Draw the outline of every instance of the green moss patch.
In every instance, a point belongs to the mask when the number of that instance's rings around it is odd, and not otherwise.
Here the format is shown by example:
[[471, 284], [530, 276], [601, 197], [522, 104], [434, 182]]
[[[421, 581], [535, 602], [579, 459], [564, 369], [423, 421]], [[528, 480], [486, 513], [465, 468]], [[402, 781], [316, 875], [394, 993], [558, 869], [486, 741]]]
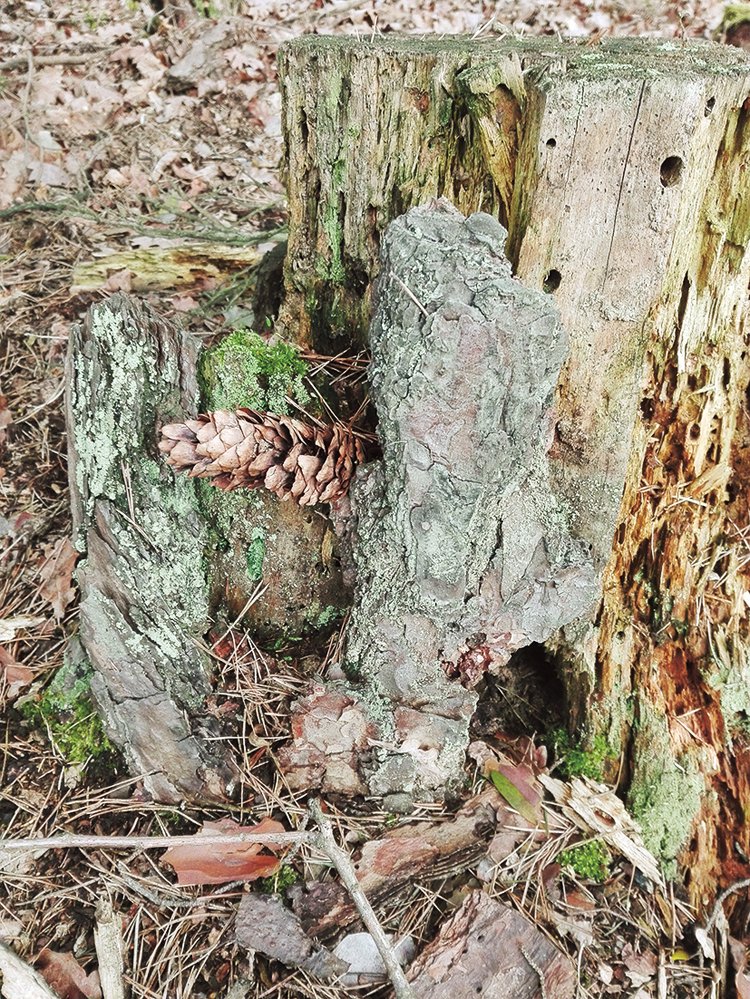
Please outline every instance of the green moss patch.
[[557, 728], [550, 733], [548, 739], [554, 750], [559, 772], [563, 778], [584, 777], [599, 781], [603, 779], [605, 761], [611, 752], [604, 736], [596, 736], [588, 746], [583, 742], [575, 742], [565, 729]]
[[209, 409], [234, 409], [245, 406], [258, 410], [284, 414], [289, 411], [287, 397], [291, 397], [305, 405], [311, 399], [302, 381], [307, 372], [307, 365], [294, 345], [281, 341], [271, 344], [258, 334], [246, 329], [239, 329], [231, 333], [215, 346], [203, 352], [199, 364], [199, 372], [204, 406]]
[[96, 714], [90, 695], [90, 679], [94, 671], [91, 666], [65, 663], [57, 672], [39, 699], [28, 701], [21, 708], [22, 715], [36, 727], [44, 729], [60, 754], [68, 764], [82, 764], [92, 761], [115, 764], [117, 752], [103, 731], [100, 717]]
[[568, 867], [581, 879], [601, 883], [605, 881], [609, 874], [611, 861], [611, 856], [606, 846], [600, 841], [591, 841], [561, 852], [557, 857], [557, 861], [563, 868]]

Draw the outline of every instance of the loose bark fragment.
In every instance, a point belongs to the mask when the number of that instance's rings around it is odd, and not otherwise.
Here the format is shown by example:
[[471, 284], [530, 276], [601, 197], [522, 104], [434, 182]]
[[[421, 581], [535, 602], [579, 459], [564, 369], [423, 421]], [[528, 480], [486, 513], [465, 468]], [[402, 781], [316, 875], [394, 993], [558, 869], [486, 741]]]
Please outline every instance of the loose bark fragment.
[[515, 910], [492, 899], [481, 891], [473, 891], [455, 914], [443, 924], [436, 938], [418, 955], [407, 975], [417, 999], [475, 999], [479, 995], [502, 999], [573, 999], [576, 986], [575, 968], [569, 958], [557, 949], [535, 925]]
[[134, 774], [142, 774], [145, 787], [156, 799], [176, 803], [186, 797], [224, 799], [233, 772], [216, 751], [216, 726], [202, 711], [209, 688], [209, 660], [197, 645], [208, 627], [208, 589], [203, 563], [205, 536], [192, 482], [178, 479], [155, 458], [156, 424], [195, 411], [198, 393], [195, 377], [196, 341], [160, 319], [148, 308], [118, 295], [91, 308], [83, 327], [73, 331], [69, 346], [67, 412], [70, 481], [76, 545], [84, 556], [77, 573], [81, 594], [81, 640], [95, 672], [90, 686], [109, 738], [120, 747]]
[[540, 775], [539, 780], [562, 808], [563, 814], [588, 836], [593, 835], [599, 837], [618, 854], [623, 856], [655, 884], [663, 888], [664, 881], [656, 859], [644, 846], [638, 824], [631, 818], [622, 802], [611, 789], [588, 778], [573, 778], [570, 783], [564, 783], [547, 775]]
[[14, 950], [0, 941], [0, 979], [4, 999], [60, 999], [59, 995], [51, 989], [43, 977], [16, 954]]
[[[444, 877], [453, 872], [465, 870], [482, 857], [499, 820], [517, 827], [513, 843], [519, 843], [526, 835], [518, 816], [503, 808], [496, 791], [489, 788], [472, 799], [450, 820], [438, 824], [415, 823], [398, 827], [379, 840], [370, 841], [363, 846], [360, 857], [355, 863], [357, 879], [366, 896], [374, 905], [395, 892], [408, 881], [421, 878]], [[314, 882], [306, 892], [297, 892], [294, 899], [294, 907], [307, 931], [317, 936], [324, 936], [357, 919], [357, 911], [341, 885], [334, 882]]]
[[251, 893], [245, 895], [241, 901], [235, 924], [235, 932], [237, 943], [248, 950], [260, 953], [289, 967], [298, 967], [323, 980], [339, 977], [347, 971], [348, 965], [325, 948], [314, 943], [304, 931], [297, 916], [285, 906], [279, 896]]
[[293, 742], [279, 751], [278, 761], [291, 788], [295, 790], [318, 788], [330, 793], [349, 794], [362, 794], [366, 789], [359, 770], [360, 761], [368, 750], [369, 740], [375, 736], [375, 728], [362, 709], [353, 699], [340, 692], [318, 687], [295, 707], [292, 717], [292, 730]]
[[562, 625], [584, 614], [598, 597], [598, 579], [588, 552], [569, 529], [570, 510], [554, 492], [547, 455], [554, 427], [552, 396], [566, 356], [566, 336], [551, 298], [515, 281], [503, 251], [506, 231], [489, 215], [477, 214], [466, 219], [444, 200], [409, 212], [390, 226], [383, 240], [377, 308], [370, 335], [373, 358], [371, 380], [384, 458], [363, 468], [350, 495], [356, 519], [357, 594], [347, 637], [346, 661], [366, 683], [363, 698], [379, 721], [385, 745], [370, 772], [369, 785], [374, 794], [401, 790], [428, 797], [461, 780], [475, 695], [458, 681], [466, 654], [479, 647], [491, 668], [506, 664], [513, 652], [533, 642], [543, 642]]
[[108, 282], [116, 274], [121, 282], [119, 287], [134, 291], [148, 291], [208, 286], [227, 282], [233, 276], [243, 271], [249, 271], [260, 262], [263, 253], [255, 246], [228, 246], [224, 244], [180, 242], [165, 246], [135, 248], [116, 252], [94, 260], [80, 262], [75, 266], [72, 277], [72, 293], [93, 291], [112, 286]]

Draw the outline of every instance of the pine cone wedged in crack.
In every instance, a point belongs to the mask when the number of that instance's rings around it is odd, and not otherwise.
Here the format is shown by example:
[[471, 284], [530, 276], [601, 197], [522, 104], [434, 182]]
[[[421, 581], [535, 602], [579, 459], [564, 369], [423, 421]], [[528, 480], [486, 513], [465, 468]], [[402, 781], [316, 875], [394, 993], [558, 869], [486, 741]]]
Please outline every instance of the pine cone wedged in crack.
[[356, 467], [365, 457], [362, 441], [352, 430], [341, 424], [323, 425], [288, 417], [241, 408], [234, 412], [219, 410], [184, 422], [163, 426], [159, 446], [169, 464], [193, 477], [210, 478], [218, 488], [230, 490], [242, 487], [253, 489], [265, 486], [283, 500], [294, 499], [300, 506], [336, 501], [347, 492]]

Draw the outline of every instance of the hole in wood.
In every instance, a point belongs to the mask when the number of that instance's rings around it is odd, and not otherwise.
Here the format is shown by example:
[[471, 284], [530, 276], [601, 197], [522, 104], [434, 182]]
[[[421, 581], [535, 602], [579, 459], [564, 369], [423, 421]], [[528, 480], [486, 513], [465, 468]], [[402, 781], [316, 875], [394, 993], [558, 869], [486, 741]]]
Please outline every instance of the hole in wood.
[[680, 181], [684, 165], [683, 160], [677, 156], [670, 156], [663, 161], [660, 168], [661, 185], [666, 188], [674, 186]]
[[716, 101], [715, 97], [712, 97], [707, 100], [704, 110], [704, 115], [707, 116], [711, 114], [715, 106]]
[[552, 269], [547, 274], [543, 282], [543, 289], [545, 293], [551, 293], [559, 288], [561, 281], [561, 275], [559, 271]]
[[551, 148], [555, 148], [556, 146], [556, 140], [553, 138], [549, 138], [546, 142], [547, 147]]

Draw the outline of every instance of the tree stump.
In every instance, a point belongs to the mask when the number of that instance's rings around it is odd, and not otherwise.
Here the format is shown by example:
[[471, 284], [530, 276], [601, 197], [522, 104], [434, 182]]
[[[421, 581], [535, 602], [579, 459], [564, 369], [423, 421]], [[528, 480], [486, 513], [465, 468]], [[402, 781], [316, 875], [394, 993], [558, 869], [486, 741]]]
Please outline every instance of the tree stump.
[[280, 57], [289, 181], [290, 227], [281, 323], [320, 346], [365, 342], [383, 230], [392, 219], [428, 199], [446, 196], [464, 215], [486, 211], [508, 229], [507, 256], [524, 285], [552, 294], [568, 338], [568, 353], [553, 396], [556, 415], [549, 465], [554, 492], [571, 510], [570, 527], [603, 580], [595, 611], [567, 624], [547, 641], [567, 690], [571, 726], [609, 740], [611, 777], [619, 775], [649, 846], [669, 865], [684, 863], [693, 900], [704, 903], [720, 881], [748, 875], [750, 794], [749, 511], [750, 438], [747, 291], [750, 274], [750, 64], [744, 54], [720, 46], [633, 41], [578, 46], [549, 40], [356, 39], [309, 36], [283, 46]]

